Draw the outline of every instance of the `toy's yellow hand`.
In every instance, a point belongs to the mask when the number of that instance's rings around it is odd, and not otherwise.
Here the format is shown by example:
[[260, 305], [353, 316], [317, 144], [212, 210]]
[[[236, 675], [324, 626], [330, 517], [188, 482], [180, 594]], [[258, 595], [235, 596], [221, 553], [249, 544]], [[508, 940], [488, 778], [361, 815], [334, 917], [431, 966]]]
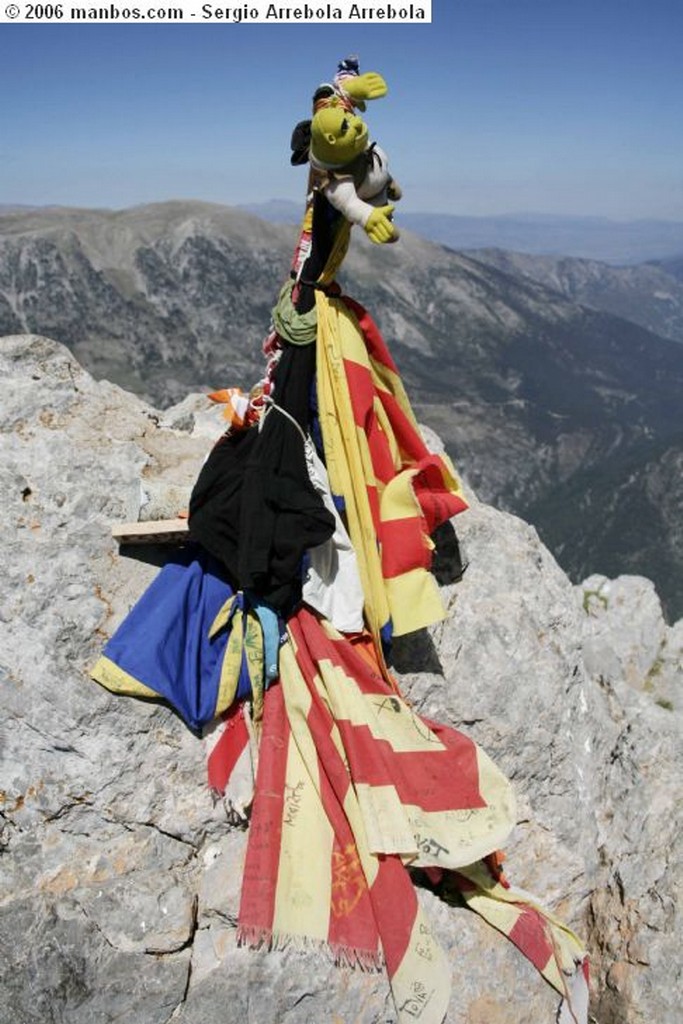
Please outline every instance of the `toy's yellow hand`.
[[353, 101], [358, 102], [380, 98], [386, 95], [388, 90], [386, 83], [382, 76], [375, 72], [366, 72], [366, 73], [343, 80], [343, 89]]
[[385, 206], [376, 208], [370, 215], [365, 225], [364, 229], [370, 239], [375, 243], [380, 244], [392, 241], [397, 235], [397, 231], [390, 218], [394, 210], [394, 206], [390, 204]]

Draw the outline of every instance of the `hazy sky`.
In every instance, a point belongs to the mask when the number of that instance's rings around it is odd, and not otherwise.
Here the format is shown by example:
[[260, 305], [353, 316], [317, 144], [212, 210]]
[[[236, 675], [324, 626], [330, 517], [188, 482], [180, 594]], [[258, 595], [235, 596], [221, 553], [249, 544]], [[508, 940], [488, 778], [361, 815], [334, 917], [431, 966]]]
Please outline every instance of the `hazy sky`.
[[363, 68], [380, 70], [389, 81], [390, 95], [368, 107], [370, 133], [388, 150], [395, 175], [404, 187], [406, 210], [478, 214], [525, 211], [683, 220], [683, 0], [433, 0], [433, 23], [427, 26], [122, 25], [0, 25], [0, 202], [118, 207], [171, 198], [196, 198], [232, 204], [278, 197], [302, 200], [306, 171], [289, 167], [289, 137], [295, 121], [308, 116], [313, 87], [333, 75], [338, 57], [358, 52]]

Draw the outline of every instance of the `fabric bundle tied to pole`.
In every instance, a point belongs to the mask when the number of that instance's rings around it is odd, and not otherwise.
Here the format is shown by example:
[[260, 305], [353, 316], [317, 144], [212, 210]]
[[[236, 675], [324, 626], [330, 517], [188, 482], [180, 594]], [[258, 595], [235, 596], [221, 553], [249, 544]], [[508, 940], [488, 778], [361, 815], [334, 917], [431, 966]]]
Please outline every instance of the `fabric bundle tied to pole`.
[[[275, 309], [271, 374], [251, 401], [233, 388], [213, 396], [227, 405], [232, 434], [215, 447], [192, 494], [190, 532], [198, 543], [170, 561], [113, 637], [92, 675], [115, 692], [166, 699], [193, 728], [206, 728], [210, 785], [223, 794], [232, 820], [250, 821], [238, 925], [238, 940], [256, 947], [313, 946], [331, 949], [338, 961], [368, 969], [386, 966], [399, 1024], [443, 1024], [450, 998], [450, 967], [416, 895], [410, 870], [421, 870], [447, 899], [450, 892], [511, 939], [561, 995], [560, 1023], [586, 1024], [588, 995], [586, 957], [580, 941], [530, 895], [510, 887], [493, 862], [516, 820], [511, 785], [477, 745], [461, 733], [418, 716], [403, 699], [385, 661], [386, 641], [437, 622], [446, 614], [431, 568], [434, 528], [468, 507], [449, 457], [428, 452], [394, 362], [366, 309], [340, 293], [334, 278], [348, 248], [350, 228], [318, 190], [307, 215], [292, 279], [285, 283]], [[315, 373], [322, 463], [314, 452], [310, 384]], [[276, 660], [281, 609], [288, 638]]]

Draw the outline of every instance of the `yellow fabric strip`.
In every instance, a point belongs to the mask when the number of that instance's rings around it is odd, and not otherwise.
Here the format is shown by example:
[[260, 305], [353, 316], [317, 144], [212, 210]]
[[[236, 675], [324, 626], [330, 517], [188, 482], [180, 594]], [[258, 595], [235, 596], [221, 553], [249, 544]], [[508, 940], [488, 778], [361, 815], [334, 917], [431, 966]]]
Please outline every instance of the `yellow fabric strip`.
[[376, 855], [383, 854], [398, 854], [407, 862], [413, 862], [418, 853], [418, 849], [413, 828], [406, 808], [393, 785], [381, 786], [363, 783], [356, 783], [354, 788], [366, 832], [369, 851]]
[[[387, 581], [384, 577], [367, 487], [376, 488], [380, 502], [380, 519], [386, 521], [411, 517], [422, 521], [421, 509], [413, 490], [415, 472], [402, 452], [378, 396], [373, 400], [373, 410], [388, 444], [389, 452], [398, 475], [385, 486], [376, 480], [368, 440], [364, 430], [356, 426], [344, 362], [349, 360], [368, 371], [376, 387], [392, 394], [419, 436], [419, 431], [401, 380], [395, 372], [371, 360], [356, 318], [343, 302], [319, 292], [316, 296], [318, 318], [317, 363], [318, 401], [327, 468], [332, 492], [344, 498], [349, 534], [356, 553], [365, 599], [366, 621], [378, 647], [381, 629], [391, 617], [395, 636], [408, 633], [444, 619], [445, 612], [438, 587], [428, 571], [419, 567]], [[445, 488], [462, 497], [461, 485], [448, 458], [441, 455], [441, 469]], [[430, 546], [431, 540], [425, 535], [423, 544]]]
[[417, 1020], [422, 1024], [443, 1024], [449, 1002], [451, 967], [444, 952], [433, 936], [431, 926], [422, 910], [419, 906], [406, 953], [392, 979], [392, 992], [398, 1013], [399, 1024], [409, 1024]]
[[260, 721], [263, 710], [263, 679], [264, 675], [262, 631], [256, 615], [251, 609], [245, 614], [241, 607], [234, 608], [236, 595], [232, 595], [224, 604], [215, 618], [209, 631], [209, 637], [212, 638], [229, 623], [231, 615], [230, 632], [222, 661], [215, 715], [219, 716], [231, 706], [236, 697], [243, 658], [246, 658], [247, 669], [252, 690], [252, 713], [254, 721]]
[[354, 679], [346, 674], [342, 667], [333, 664], [328, 660], [322, 660], [317, 664], [325, 686], [332, 715], [338, 721], [347, 721], [356, 727], [366, 726], [374, 738], [388, 742], [396, 753], [432, 752], [446, 748], [400, 697], [381, 694], [363, 694]]
[[478, 887], [472, 891], [463, 891], [462, 895], [468, 906], [504, 934], [509, 936], [521, 912], [527, 907], [537, 911], [546, 922], [554, 953], [541, 972], [548, 982], [563, 996], [567, 994], [567, 980], [575, 971], [586, 955], [585, 947], [574, 933], [558, 918], [539, 903], [533, 896], [522, 890], [512, 887], [506, 888], [499, 883], [494, 883], [484, 864], [478, 863], [459, 869], [460, 873]]
[[418, 470], [408, 469], [397, 474], [384, 488], [380, 508], [382, 521], [386, 522], [404, 518], [422, 517], [420, 506], [413, 489], [413, 480]]
[[385, 580], [385, 584], [389, 605], [391, 609], [394, 635], [398, 636], [426, 627], [444, 619], [447, 614], [437, 582], [428, 570], [419, 567], [401, 575]]
[[101, 656], [96, 663], [90, 673], [91, 678], [112, 692], [139, 697], [163, 699], [158, 693], [128, 674], [106, 656]]
[[252, 693], [252, 714], [254, 722], [260, 722], [263, 715], [264, 687], [264, 649], [262, 628], [255, 612], [251, 610], [247, 613], [246, 628], [244, 642], [246, 662]]
[[360, 577], [365, 597], [365, 613], [369, 628], [378, 643], [380, 631], [389, 618], [389, 607], [383, 583], [375, 530], [366, 485], [366, 461], [362, 455], [343, 363], [345, 340], [357, 345], [359, 334], [357, 323], [342, 302], [329, 300], [327, 296], [318, 292], [316, 298], [318, 312], [317, 377], [320, 422], [325, 446], [325, 459], [332, 493], [344, 496], [349, 533], [357, 557]]
[[480, 747], [476, 747], [479, 777], [479, 790], [486, 803], [484, 807], [459, 810], [429, 811], [406, 806], [406, 811], [410, 817], [417, 836], [417, 843], [420, 852], [414, 866], [439, 866], [445, 869], [461, 869], [501, 848], [507, 842], [516, 820], [516, 800], [511, 784]]
[[222, 661], [217, 702], [217, 715], [225, 712], [231, 705], [234, 700], [237, 690], [240, 669], [242, 658], [242, 613], [239, 608], [235, 613], [231, 625], [231, 629]]
[[[373, 854], [396, 853], [420, 866], [436, 865], [449, 869], [459, 868], [487, 855], [505, 843], [515, 823], [515, 799], [510, 783], [485, 753], [476, 747], [479, 790], [487, 806], [456, 811], [431, 812], [414, 805], [403, 803], [393, 785], [377, 786], [356, 782], [355, 790], [369, 850]], [[346, 721], [355, 727], [366, 727], [375, 739], [385, 741], [396, 753], [432, 752], [446, 749], [439, 739], [399, 696], [363, 693], [354, 679], [346, 674], [343, 668], [327, 660], [318, 662], [319, 683], [335, 721]], [[339, 748], [343, 755], [342, 739], [336, 739]]]
[[208, 636], [210, 640], [228, 623], [235, 601], [237, 595], [232, 595], [222, 606], [216, 616], [209, 630]]
[[317, 756], [313, 739], [306, 720], [310, 706], [311, 699], [290, 645], [282, 648], [280, 661], [281, 681], [291, 728], [287, 758], [283, 824], [273, 934], [323, 942], [328, 940], [334, 834], [321, 802]]

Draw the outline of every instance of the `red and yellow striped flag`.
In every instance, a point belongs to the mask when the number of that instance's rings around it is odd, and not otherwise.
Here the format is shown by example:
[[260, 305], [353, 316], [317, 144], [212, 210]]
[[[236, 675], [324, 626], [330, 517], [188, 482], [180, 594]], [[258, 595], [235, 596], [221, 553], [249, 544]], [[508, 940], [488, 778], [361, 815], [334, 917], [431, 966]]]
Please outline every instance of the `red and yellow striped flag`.
[[422, 438], [398, 372], [379, 331], [363, 307], [347, 297], [335, 298], [316, 292], [318, 318], [317, 363], [318, 404], [325, 451], [325, 459], [333, 495], [342, 500], [364, 590], [366, 620], [376, 642], [390, 621], [395, 635], [405, 634], [444, 618], [445, 612], [438, 588], [430, 570], [433, 546], [430, 534], [438, 524], [467, 508], [460, 483], [447, 456], [430, 454]]
[[400, 1024], [414, 1020], [418, 1009], [421, 1024], [442, 1024], [450, 994], [449, 966], [415, 894], [407, 865], [448, 876], [470, 907], [510, 937], [562, 995], [575, 994], [584, 952], [576, 937], [528, 896], [496, 879], [484, 859], [504, 841], [514, 822], [514, 799], [508, 782], [476, 744], [453, 729], [435, 725], [414, 713], [385, 679], [369, 636], [351, 641], [304, 608], [289, 619], [289, 642], [281, 651], [281, 680], [266, 695], [254, 805], [251, 819], [239, 918], [239, 940], [255, 946], [327, 945], [340, 961], [370, 967], [385, 963]]
[[369, 637], [360, 648], [303, 608], [289, 620], [289, 643], [282, 649], [280, 684], [267, 692], [259, 754], [259, 767], [244, 875], [239, 924], [241, 940], [254, 944], [318, 943], [329, 945], [340, 960], [369, 966], [385, 962], [400, 1021], [414, 1019], [410, 1009], [420, 1005], [422, 1024], [441, 1024], [451, 991], [446, 960], [420, 907], [406, 865], [440, 865], [447, 868], [468, 864], [493, 850], [507, 836], [514, 819], [514, 803], [508, 782], [474, 743], [453, 730], [433, 726], [415, 714], [384, 679]]

